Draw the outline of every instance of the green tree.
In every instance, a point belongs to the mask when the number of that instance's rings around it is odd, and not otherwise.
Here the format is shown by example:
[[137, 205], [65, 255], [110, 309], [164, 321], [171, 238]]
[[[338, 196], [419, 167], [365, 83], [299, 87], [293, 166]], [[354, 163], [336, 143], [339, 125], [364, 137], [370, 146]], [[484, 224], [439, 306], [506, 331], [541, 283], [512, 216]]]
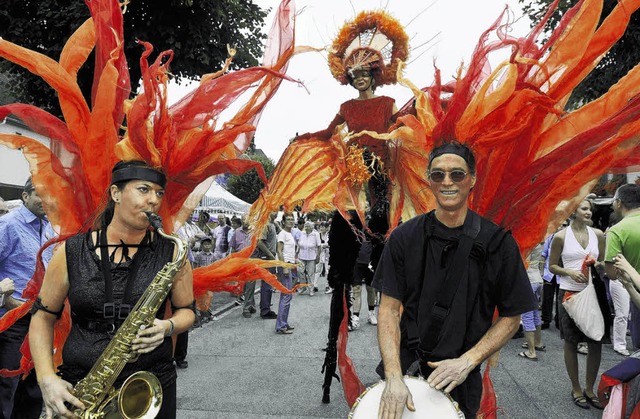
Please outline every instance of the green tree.
[[[640, 38], [640, 12], [635, 12], [631, 17], [629, 24], [623, 36], [602, 59], [597, 67], [576, 87], [567, 105], [568, 109], [574, 109], [599, 97], [603, 94], [632, 68], [640, 62], [640, 50], [638, 46]], [[518, 0], [523, 6], [523, 11], [532, 20], [532, 26], [538, 23], [545, 14], [552, 0]], [[567, 10], [578, 2], [577, 0], [561, 0], [556, 11], [552, 15], [545, 28], [547, 34], [556, 27], [560, 20]], [[604, 0], [603, 12], [600, 18], [600, 23], [605, 19], [617, 4], [617, 0]]]
[[[227, 56], [227, 43], [238, 50], [231, 67], [242, 68], [258, 64], [258, 59], [262, 54], [263, 42], [266, 36], [261, 32], [268, 12], [248, 0], [130, 0], [124, 17], [125, 51], [129, 66], [133, 93], [137, 90], [141, 74], [139, 60], [143, 48], [135, 42], [139, 39], [151, 43], [155, 49], [150, 59], [155, 59], [158, 52], [171, 49], [175, 54], [169, 69], [178, 80], [193, 79], [203, 74], [219, 70]], [[35, 50], [57, 60], [67, 39], [90, 15], [87, 6], [81, 0], [4, 0], [0, 14], [0, 37], [30, 49]], [[34, 104], [55, 114], [60, 115], [55, 92], [37, 77], [25, 72], [19, 76], [26, 80], [23, 91], [12, 91], [10, 95], [22, 102]], [[90, 95], [93, 73], [93, 56], [88, 61], [78, 74], [79, 84], [86, 98]], [[0, 71], [23, 72], [18, 67], [3, 60], [0, 64]]]
[[[253, 169], [241, 175], [230, 175], [227, 181], [227, 190], [234, 195], [248, 203], [253, 203], [258, 199], [260, 192], [263, 188], [264, 184], [258, 175], [256, 170]], [[261, 163], [269, 180], [275, 168], [275, 163], [269, 158], [263, 155], [247, 155], [250, 159]]]

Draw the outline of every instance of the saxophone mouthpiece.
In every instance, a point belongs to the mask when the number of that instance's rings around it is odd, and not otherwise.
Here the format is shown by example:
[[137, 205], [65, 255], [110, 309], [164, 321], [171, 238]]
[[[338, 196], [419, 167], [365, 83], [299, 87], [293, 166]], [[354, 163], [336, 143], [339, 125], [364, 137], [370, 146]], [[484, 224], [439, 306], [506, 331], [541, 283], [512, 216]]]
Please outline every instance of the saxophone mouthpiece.
[[161, 217], [158, 215], [149, 211], [145, 211], [145, 213], [148, 218], [150, 223], [156, 231], [161, 230], [163, 229]]

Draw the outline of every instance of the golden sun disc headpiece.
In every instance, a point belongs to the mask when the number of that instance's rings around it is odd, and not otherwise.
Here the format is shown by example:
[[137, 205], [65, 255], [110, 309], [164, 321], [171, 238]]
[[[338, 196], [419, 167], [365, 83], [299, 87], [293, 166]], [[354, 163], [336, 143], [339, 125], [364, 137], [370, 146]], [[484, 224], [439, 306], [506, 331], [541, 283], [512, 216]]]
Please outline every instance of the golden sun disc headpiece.
[[348, 84], [350, 80], [350, 72], [357, 70], [371, 70], [377, 86], [396, 83], [396, 73], [400, 62], [408, 59], [408, 37], [401, 24], [394, 18], [382, 11], [362, 12], [352, 21], [346, 23], [339, 32], [332, 45], [328, 56], [329, 66], [333, 77], [342, 84]]

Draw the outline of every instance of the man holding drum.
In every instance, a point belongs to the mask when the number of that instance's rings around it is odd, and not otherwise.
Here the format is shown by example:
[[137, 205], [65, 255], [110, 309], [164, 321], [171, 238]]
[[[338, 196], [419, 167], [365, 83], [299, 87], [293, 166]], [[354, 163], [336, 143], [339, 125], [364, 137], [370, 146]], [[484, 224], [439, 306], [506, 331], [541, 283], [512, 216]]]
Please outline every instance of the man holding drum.
[[[518, 327], [521, 313], [534, 310], [536, 305], [517, 244], [509, 233], [468, 208], [468, 198], [476, 181], [475, 158], [467, 146], [457, 143], [447, 143], [435, 148], [429, 156], [428, 182], [436, 200], [436, 210], [412, 219], [396, 228], [388, 240], [375, 275], [374, 286], [382, 292], [379, 314], [378, 338], [387, 382], [381, 399], [379, 419], [401, 418], [405, 407], [414, 410], [412, 397], [402, 378], [410, 366], [419, 366], [419, 371], [430, 386], [450, 394], [467, 418], [475, 417], [479, 408], [482, 390], [480, 364], [507, 343]], [[492, 325], [492, 317], [496, 308], [500, 316]]]

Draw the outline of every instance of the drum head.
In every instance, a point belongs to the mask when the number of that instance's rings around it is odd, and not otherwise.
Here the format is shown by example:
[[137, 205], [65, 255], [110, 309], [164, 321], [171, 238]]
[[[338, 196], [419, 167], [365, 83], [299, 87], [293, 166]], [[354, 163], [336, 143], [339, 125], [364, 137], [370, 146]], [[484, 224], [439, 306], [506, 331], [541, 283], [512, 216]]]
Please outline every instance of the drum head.
[[[420, 419], [431, 418], [446, 419], [451, 418], [453, 419], [464, 418], [464, 416], [459, 410], [457, 406], [448, 395], [429, 386], [424, 379], [412, 377], [404, 377], [404, 381], [412, 395], [413, 400], [416, 411], [412, 412], [405, 407], [402, 419]], [[353, 419], [369, 419], [378, 417], [380, 403], [382, 394], [385, 386], [385, 382], [381, 381], [366, 390], [355, 403], [349, 417]]]

